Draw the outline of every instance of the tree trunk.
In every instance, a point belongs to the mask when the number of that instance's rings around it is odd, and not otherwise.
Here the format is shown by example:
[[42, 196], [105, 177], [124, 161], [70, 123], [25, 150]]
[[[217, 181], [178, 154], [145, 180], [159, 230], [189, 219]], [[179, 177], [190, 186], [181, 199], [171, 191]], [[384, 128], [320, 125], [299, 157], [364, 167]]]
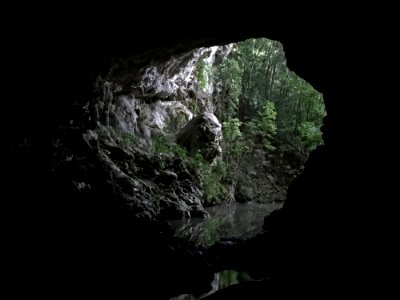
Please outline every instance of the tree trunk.
[[293, 133], [296, 134], [297, 134], [298, 130], [298, 126], [300, 122], [301, 113], [300, 108], [301, 100], [299, 99], [301, 99], [300, 95], [299, 95], [297, 103], [295, 118], [295, 124]]

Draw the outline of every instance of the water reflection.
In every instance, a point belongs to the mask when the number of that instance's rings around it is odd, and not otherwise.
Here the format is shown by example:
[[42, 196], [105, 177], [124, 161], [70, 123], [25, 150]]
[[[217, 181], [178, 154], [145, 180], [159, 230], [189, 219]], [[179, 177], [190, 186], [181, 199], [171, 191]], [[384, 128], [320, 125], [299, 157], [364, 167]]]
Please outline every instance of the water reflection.
[[248, 273], [244, 272], [238, 272], [234, 270], [224, 270], [219, 272], [214, 275], [214, 280], [211, 285], [212, 289], [208, 292], [204, 294], [197, 297], [191, 294], [183, 294], [176, 297], [170, 298], [170, 300], [199, 300], [214, 293], [219, 290], [227, 287], [231, 285], [240, 283], [246, 281], [252, 280]]
[[242, 282], [251, 280], [251, 278], [247, 272], [238, 272], [234, 270], [225, 270], [218, 273], [217, 273], [219, 276], [218, 289], [222, 289], [234, 284], [236, 284]]
[[[169, 221], [170, 225], [175, 231], [175, 236], [189, 240], [198, 245], [208, 246], [222, 239], [236, 238], [237, 239], [247, 239], [256, 235], [262, 231], [262, 227], [265, 217], [275, 210], [281, 208], [282, 203], [264, 204], [249, 202], [247, 203], [235, 203], [207, 208], [206, 209], [210, 215], [210, 218], [206, 220], [202, 219], [186, 219]], [[214, 274], [214, 279], [211, 285], [211, 290], [205, 294], [198, 296], [188, 294], [180, 295], [169, 300], [196, 300], [201, 299], [219, 290], [241, 282], [251, 280], [250, 276], [245, 272], [239, 272], [232, 270], [225, 270]]]
[[189, 240], [198, 245], [208, 246], [222, 239], [233, 238], [246, 239], [254, 236], [261, 232], [263, 223], [264, 217], [282, 206], [282, 203], [262, 204], [253, 202], [243, 203], [237, 203], [235, 202], [231, 204], [211, 207], [205, 209], [210, 213], [210, 218], [206, 220], [202, 219], [186, 219], [169, 221], [170, 225], [175, 231], [175, 236]]

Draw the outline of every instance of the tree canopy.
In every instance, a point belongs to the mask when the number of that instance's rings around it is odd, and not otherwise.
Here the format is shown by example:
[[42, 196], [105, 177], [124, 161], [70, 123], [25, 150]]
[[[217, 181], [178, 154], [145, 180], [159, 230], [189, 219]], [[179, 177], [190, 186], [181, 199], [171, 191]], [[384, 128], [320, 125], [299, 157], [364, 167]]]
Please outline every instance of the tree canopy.
[[325, 115], [325, 108], [322, 95], [309, 84], [287, 68], [283, 47], [280, 42], [262, 38], [258, 39], [250, 39], [233, 45], [233, 49], [218, 71], [215, 77], [220, 79], [222, 86], [217, 97], [217, 113], [219, 118], [225, 122], [235, 118], [239, 119], [243, 124], [243, 128], [248, 135], [257, 135], [262, 138], [266, 147], [288, 148], [297, 151], [301, 151], [305, 154], [323, 142], [319, 129], [322, 124], [322, 120]]

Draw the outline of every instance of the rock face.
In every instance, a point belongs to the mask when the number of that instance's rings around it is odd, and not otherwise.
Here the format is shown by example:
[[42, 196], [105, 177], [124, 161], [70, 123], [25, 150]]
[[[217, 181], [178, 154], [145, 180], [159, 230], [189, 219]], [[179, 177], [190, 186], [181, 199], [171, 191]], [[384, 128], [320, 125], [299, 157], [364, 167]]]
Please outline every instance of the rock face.
[[[249, 156], [245, 156], [242, 160], [242, 171], [239, 177], [235, 192], [235, 201], [242, 202], [255, 201], [261, 203], [282, 202], [286, 199], [287, 189], [290, 183], [295, 177], [298, 174], [288, 168], [284, 160], [272, 155], [268, 155], [266, 151], [262, 149], [256, 149]], [[254, 163], [255, 160], [259, 163]]]
[[201, 183], [197, 177], [186, 169], [184, 164], [166, 152], [154, 150], [155, 139], [160, 136], [168, 136], [172, 141], [180, 131], [180, 142], [192, 152], [200, 150], [210, 161], [222, 151], [218, 144], [222, 136], [221, 125], [214, 115], [213, 91], [215, 87], [211, 80], [199, 83], [197, 79], [199, 72], [206, 72], [198, 69], [199, 61], [211, 68], [221, 63], [230, 51], [231, 45], [200, 48], [159, 61], [152, 61], [140, 66], [136, 63], [128, 64], [129, 58], [113, 61], [106, 71], [96, 77], [94, 84], [94, 94], [88, 102], [78, 105], [68, 121], [71, 126], [63, 128], [64, 136], [53, 141], [53, 152], [57, 154], [52, 161], [54, 175], [65, 177], [63, 181], [71, 183], [73, 195], [97, 198], [98, 194], [107, 195], [123, 205], [127, 205], [136, 218], [143, 219], [194, 217], [206, 217], [207, 215], [202, 205], [203, 192]]
[[[111, 137], [107, 128], [101, 127], [95, 131], [89, 130], [84, 133], [82, 142], [86, 144], [89, 151], [83, 154], [98, 161], [93, 170], [83, 177], [79, 177], [80, 172], [70, 172], [71, 180], [77, 184], [77, 193], [86, 192], [89, 196], [92, 191], [85, 187], [96, 188], [99, 173], [103, 179], [102, 189], [107, 190], [116, 200], [129, 206], [133, 214], [139, 219], [147, 219], [162, 218], [169, 219], [187, 217], [206, 217], [207, 215], [201, 203], [202, 193], [199, 181], [191, 174], [179, 160], [165, 154], [156, 154], [147, 153], [119, 138]], [[87, 168], [86, 162], [73, 158], [64, 164], [70, 169], [76, 169]]]
[[220, 64], [226, 56], [231, 52], [232, 45], [197, 48], [181, 55], [171, 56], [168, 60], [160, 62], [154, 61], [141, 68], [130, 68], [126, 66], [126, 61], [115, 61], [107, 75], [99, 76], [96, 81], [96, 89], [97, 97], [92, 101], [93, 111], [93, 120], [97, 121], [106, 126], [111, 126], [124, 133], [131, 133], [143, 138], [148, 139], [161, 132], [175, 133], [196, 115], [205, 112], [214, 113], [215, 109], [214, 101], [212, 95], [217, 86], [210, 80], [198, 81], [198, 72], [204, 72], [203, 77], [211, 76], [204, 70], [200, 70], [198, 66], [200, 61], [210, 70]]
[[181, 127], [185, 123], [193, 117], [193, 114], [185, 105], [178, 101], [164, 101], [158, 100], [148, 103], [131, 95], [126, 95], [122, 96], [119, 96], [109, 112], [110, 116], [110, 120], [109, 125], [117, 129], [119, 132], [132, 134], [145, 139], [149, 139], [156, 134], [167, 131], [173, 132]]
[[213, 114], [209, 113], [203, 113], [190, 121], [178, 134], [177, 139], [177, 143], [185, 147], [189, 152], [193, 154], [199, 151], [202, 153], [204, 158], [210, 161], [212, 161], [216, 156], [220, 154], [222, 150], [219, 144], [222, 138], [222, 127], [219, 121]]

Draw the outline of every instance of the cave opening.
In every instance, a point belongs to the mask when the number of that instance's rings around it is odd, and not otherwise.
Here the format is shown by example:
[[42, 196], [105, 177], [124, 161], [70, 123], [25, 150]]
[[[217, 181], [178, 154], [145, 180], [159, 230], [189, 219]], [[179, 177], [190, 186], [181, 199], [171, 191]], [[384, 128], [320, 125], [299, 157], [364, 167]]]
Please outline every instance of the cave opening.
[[192, 241], [197, 245], [209, 246], [222, 238], [249, 238], [260, 232], [264, 217], [282, 206], [286, 197], [287, 187], [301, 171], [310, 151], [323, 144], [320, 126], [326, 113], [322, 94], [288, 68], [282, 43], [265, 38], [257, 38], [220, 46], [202, 47], [173, 57], [165, 62], [153, 62], [139, 71], [128, 95], [119, 96], [117, 103], [105, 119], [112, 136], [121, 141], [124, 146], [149, 153], [151, 163], [141, 166], [137, 174], [159, 187], [165, 198], [157, 200], [160, 205], [160, 218], [169, 222], [176, 232], [176, 236]]

